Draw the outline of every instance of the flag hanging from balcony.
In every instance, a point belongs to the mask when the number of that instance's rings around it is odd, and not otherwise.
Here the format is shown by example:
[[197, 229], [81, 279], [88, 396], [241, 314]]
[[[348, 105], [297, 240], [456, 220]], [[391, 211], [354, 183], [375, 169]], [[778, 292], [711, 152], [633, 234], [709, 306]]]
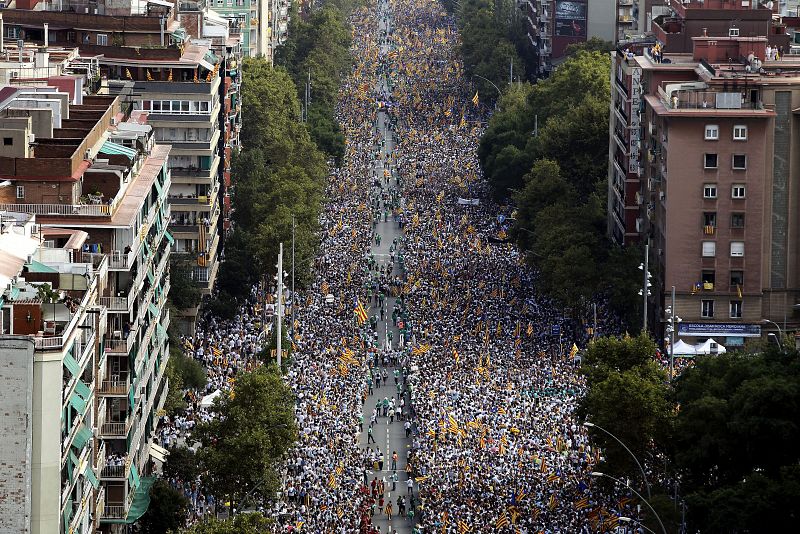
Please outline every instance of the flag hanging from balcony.
[[127, 69], [126, 67], [125, 72], [126, 76], [129, 80], [133, 80], [131, 72], [128, 67]]
[[153, 81], [153, 78], [148, 68], [146, 71], [146, 77], [147, 81]]
[[173, 81], [173, 69], [170, 69], [170, 70], [167, 82], [168, 81], [171, 82]]
[[196, 68], [194, 71], [194, 75], [193, 82], [195, 83], [199, 83], [198, 75], [198, 71]]

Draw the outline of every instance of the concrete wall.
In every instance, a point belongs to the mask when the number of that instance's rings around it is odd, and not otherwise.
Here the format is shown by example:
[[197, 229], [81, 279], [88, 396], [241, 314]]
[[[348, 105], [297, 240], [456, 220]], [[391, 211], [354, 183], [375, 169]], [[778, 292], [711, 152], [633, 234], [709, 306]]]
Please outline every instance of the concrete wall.
[[[0, 504], [0, 533], [31, 533], [31, 488], [32, 466], [31, 462], [33, 435], [32, 404], [34, 357], [34, 347], [32, 339], [12, 336], [0, 336], [0, 404], [3, 408], [3, 425], [0, 434]], [[58, 507], [56, 503], [56, 515], [58, 515]]]

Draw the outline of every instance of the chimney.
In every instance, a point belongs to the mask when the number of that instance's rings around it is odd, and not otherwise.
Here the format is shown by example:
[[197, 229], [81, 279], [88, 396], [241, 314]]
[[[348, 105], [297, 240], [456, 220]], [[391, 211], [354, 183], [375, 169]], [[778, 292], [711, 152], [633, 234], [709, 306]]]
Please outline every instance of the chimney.
[[49, 25], [48, 23], [44, 23], [44, 46], [46, 49], [49, 45]]

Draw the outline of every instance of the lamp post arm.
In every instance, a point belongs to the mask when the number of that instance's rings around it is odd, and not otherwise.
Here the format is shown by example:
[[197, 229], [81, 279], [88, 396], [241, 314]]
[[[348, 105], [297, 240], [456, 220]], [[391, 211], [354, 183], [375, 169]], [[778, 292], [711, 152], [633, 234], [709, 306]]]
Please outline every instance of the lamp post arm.
[[638, 492], [633, 488], [619, 479], [607, 474], [603, 473], [598, 473], [602, 476], [604, 476], [618, 483], [624, 485], [628, 489], [632, 491], [638, 498], [642, 500], [653, 513], [660, 526], [662, 530], [663, 534], [667, 534], [667, 531], [661, 519], [657, 513], [647, 500]]
[[589, 423], [591, 428], [596, 428], [602, 431], [611, 437], [621, 445], [629, 454], [633, 458], [641, 473], [643, 477], [643, 480], [647, 490], [648, 499], [651, 498], [651, 489], [645, 472], [641, 464], [638, 459], [635, 455], [622, 441], [609, 431], [604, 428], [597, 425], [593, 423]]

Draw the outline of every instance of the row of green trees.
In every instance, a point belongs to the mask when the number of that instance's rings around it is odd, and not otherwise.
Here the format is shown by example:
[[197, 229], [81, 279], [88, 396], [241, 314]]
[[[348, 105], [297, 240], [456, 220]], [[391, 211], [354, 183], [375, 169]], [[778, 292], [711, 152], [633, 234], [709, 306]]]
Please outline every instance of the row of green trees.
[[[614, 434], [649, 468], [679, 482], [678, 493], [685, 500], [689, 532], [789, 532], [797, 521], [797, 500], [800, 496], [800, 453], [796, 446], [800, 433], [800, 354], [793, 348], [784, 349], [773, 345], [755, 347], [753, 352], [698, 357], [695, 365], [687, 369], [670, 385], [663, 371], [652, 360], [657, 346], [646, 335], [635, 338], [598, 340], [588, 347], [582, 367], [589, 389], [579, 411], [582, 417]], [[600, 430], [594, 430], [593, 437], [603, 448], [605, 460], [602, 471], [635, 480], [633, 486], [645, 495], [645, 485], [634, 460], [615, 440]], [[674, 486], [667, 491], [657, 483], [658, 477], [650, 475], [653, 494], [651, 502], [671, 532], [677, 532], [680, 516], [678, 503], [668, 500], [667, 493], [674, 495]], [[658, 532], [658, 523], [649, 516], [647, 525]]]
[[289, 29], [291, 38], [276, 51], [275, 64], [283, 67], [288, 71], [296, 86], [301, 103], [305, 106], [306, 84], [311, 81], [310, 101], [307, 112], [307, 126], [313, 140], [322, 151], [340, 162], [344, 155], [345, 140], [334, 114], [338, 90], [351, 65], [351, 31], [345, 19], [355, 4], [355, 0], [336, 0], [326, 2], [311, 12], [307, 18], [293, 17]]
[[[282, 68], [274, 68], [261, 58], [248, 58], [243, 61], [242, 101], [244, 121], [241, 136], [243, 150], [234, 157], [232, 167], [234, 184], [232, 197], [234, 230], [226, 240], [225, 255], [219, 280], [220, 298], [212, 305], [220, 315], [228, 316], [235, 312], [234, 301], [247, 295], [262, 274], [275, 274], [279, 243], [283, 242], [288, 252], [292, 237], [294, 215], [296, 270], [300, 281], [308, 278], [310, 260], [315, 252], [319, 215], [327, 171], [325, 154], [319, 150], [300, 118], [300, 106], [295, 85], [287, 71]], [[291, 256], [287, 253], [284, 269], [291, 269]]]
[[[178, 447], [171, 450], [163, 469], [165, 479], [195, 480], [198, 475], [203, 474], [204, 492], [214, 494], [222, 503], [230, 501], [230, 508], [240, 511], [255, 507], [257, 503], [274, 498], [280, 483], [276, 467], [297, 438], [293, 393], [283, 380], [275, 365], [258, 367], [255, 371], [238, 374], [231, 395], [222, 394], [214, 408], [220, 416], [198, 425], [193, 432], [193, 438], [202, 444], [196, 453], [185, 447]], [[161, 479], [151, 489], [151, 504], [139, 525], [141, 530], [149, 534], [163, 534], [183, 527], [188, 513], [188, 503], [183, 495]], [[249, 520], [238, 519], [195, 527], [187, 532], [202, 533], [249, 532]]]
[[481, 100], [492, 104], [499, 96], [495, 87], [507, 87], [511, 79], [512, 63], [514, 80], [526, 80], [526, 71], [531, 71], [532, 64], [522, 58], [532, 58], [531, 54], [524, 51], [531, 47], [527, 42], [526, 19], [524, 13], [516, 7], [516, 2], [512, 0], [442, 0], [443, 6], [455, 16], [461, 40], [460, 54], [464, 63], [464, 71], [472, 80]]
[[524, 84], [509, 88], [499, 102], [499, 111], [494, 114], [480, 142], [478, 155], [496, 201], [505, 202], [512, 199], [518, 209], [512, 235], [539, 271], [543, 289], [558, 298], [577, 315], [584, 314], [593, 300], [602, 295], [631, 327], [635, 327], [640, 321], [636, 293], [640, 285], [636, 274], [640, 253], [634, 246], [624, 250], [613, 247], [606, 236], [608, 136], [610, 88], [609, 76], [610, 62], [608, 55], [595, 50], [606, 46], [601, 42], [592, 41], [580, 47], [547, 79], [532, 85]]

